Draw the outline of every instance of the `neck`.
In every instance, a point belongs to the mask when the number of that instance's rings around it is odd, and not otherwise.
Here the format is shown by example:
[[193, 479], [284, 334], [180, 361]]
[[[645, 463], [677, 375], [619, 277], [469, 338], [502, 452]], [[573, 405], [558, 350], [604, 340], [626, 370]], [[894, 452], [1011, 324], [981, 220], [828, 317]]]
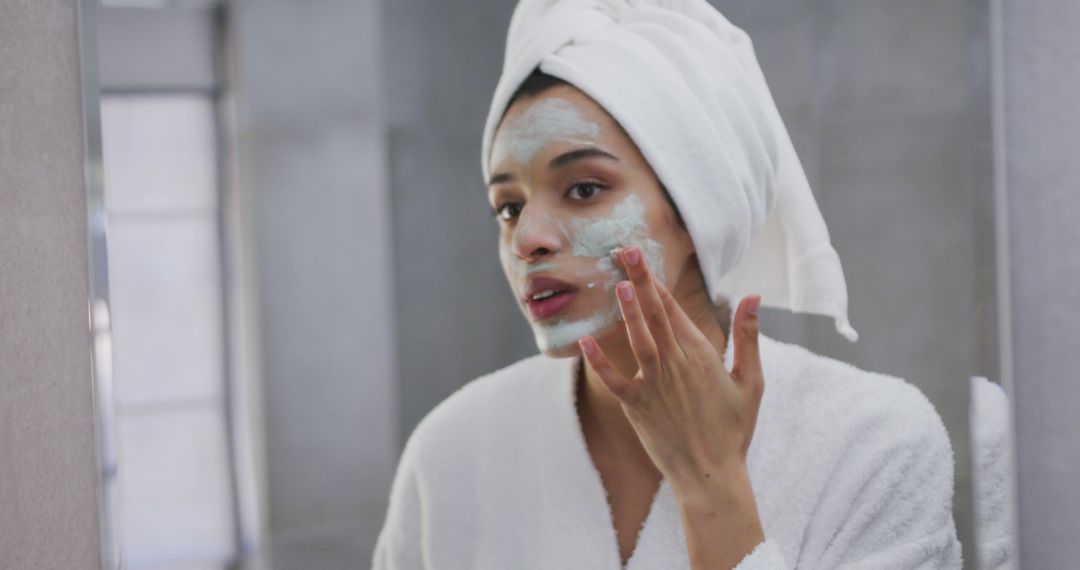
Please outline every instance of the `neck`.
[[[596, 373], [582, 358], [584, 370], [584, 380], [578, 387], [578, 411], [584, 429], [628, 461], [647, 467], [653, 465], [617, 398], [610, 392]], [[684, 286], [678, 283], [672, 293], [683, 309], [710, 341], [719, 354], [723, 355], [726, 347], [726, 330], [718, 317], [718, 312], [723, 315], [723, 310], [717, 311], [711, 304], [703, 284], [698, 275], [697, 286]], [[624, 324], [620, 323], [606, 334], [595, 338], [608, 358], [624, 377], [633, 378], [638, 372], [638, 365], [632, 350]]]

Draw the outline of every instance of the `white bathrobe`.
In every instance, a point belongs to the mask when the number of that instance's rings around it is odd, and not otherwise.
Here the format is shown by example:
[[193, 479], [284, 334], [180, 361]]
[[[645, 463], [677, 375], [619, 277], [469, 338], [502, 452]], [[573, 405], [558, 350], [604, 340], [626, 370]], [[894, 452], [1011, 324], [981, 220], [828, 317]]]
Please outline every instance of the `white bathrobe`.
[[[574, 403], [575, 358], [557, 359], [537, 355], [470, 382], [433, 409], [415, 428], [403, 451], [393, 485], [387, 517], [374, 551], [375, 570], [513, 569], [674, 570], [690, 568], [680, 511], [669, 484], [662, 482], [626, 567], [622, 566], [609, 504], [599, 475], [586, 448]], [[954, 456], [942, 420], [922, 392], [899, 378], [870, 372], [761, 335], [760, 348], [766, 385], [747, 463], [766, 539], [737, 566], [737, 570], [824, 569], [960, 569], [961, 554], [952, 514]], [[732, 365], [732, 346], [729, 342], [724, 361]]]

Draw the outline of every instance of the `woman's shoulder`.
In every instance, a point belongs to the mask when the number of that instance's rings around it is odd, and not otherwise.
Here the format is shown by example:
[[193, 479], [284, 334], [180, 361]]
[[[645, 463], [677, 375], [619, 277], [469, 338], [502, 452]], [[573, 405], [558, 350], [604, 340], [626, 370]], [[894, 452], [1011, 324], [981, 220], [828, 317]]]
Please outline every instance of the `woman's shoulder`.
[[771, 340], [761, 344], [766, 383], [758, 425], [762, 439], [755, 432], [751, 453], [751, 467], [760, 482], [759, 506], [764, 520], [779, 528], [792, 528], [792, 541], [787, 556], [814, 559], [822, 567], [835, 568], [873, 555], [912, 567], [934, 556], [943, 567], [959, 567], [959, 548], [951, 512], [953, 492], [954, 458], [948, 434], [933, 404], [917, 386], [897, 376], [862, 369], [850, 363], [815, 353], [802, 346]]
[[877, 443], [890, 446], [926, 446], [951, 451], [947, 431], [935, 407], [922, 390], [910, 382], [897, 376], [864, 369], [838, 359], [816, 353], [803, 346], [763, 337], [761, 350], [766, 381], [763, 405], [770, 395], [770, 380], [774, 389], [771, 403], [774, 415], [788, 417], [792, 429], [817, 428], [830, 434], [834, 441], [851, 443], [854, 439], [864, 444]]

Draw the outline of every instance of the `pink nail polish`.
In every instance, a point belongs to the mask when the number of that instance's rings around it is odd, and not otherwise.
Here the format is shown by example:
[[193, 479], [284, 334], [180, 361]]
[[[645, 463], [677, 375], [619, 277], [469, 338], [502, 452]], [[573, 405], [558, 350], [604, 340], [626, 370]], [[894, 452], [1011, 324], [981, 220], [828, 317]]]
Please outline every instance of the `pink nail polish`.
[[629, 302], [633, 300], [633, 288], [629, 282], [621, 282], [616, 287], [619, 298], [625, 302]]
[[639, 249], [635, 247], [627, 247], [625, 251], [625, 257], [628, 264], [632, 266], [636, 266], [640, 262], [641, 256]]
[[748, 306], [748, 310], [751, 315], [757, 316], [758, 314], [761, 298], [760, 296], [756, 296], [750, 300]]

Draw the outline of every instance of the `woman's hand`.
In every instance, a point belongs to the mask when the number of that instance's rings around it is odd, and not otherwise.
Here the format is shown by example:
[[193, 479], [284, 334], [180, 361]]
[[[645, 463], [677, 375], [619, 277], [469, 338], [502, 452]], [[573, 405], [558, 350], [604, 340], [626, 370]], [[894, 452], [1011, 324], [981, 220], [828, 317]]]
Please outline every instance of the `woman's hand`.
[[730, 372], [725, 370], [723, 358], [644, 262], [640, 249], [629, 245], [616, 254], [631, 280], [617, 284], [616, 291], [639, 372], [632, 378], [627, 378], [614, 367], [591, 336], [578, 341], [588, 363], [622, 404], [625, 412], [654, 463], [676, 490], [688, 489], [694, 492], [732, 478], [746, 478], [746, 457], [755, 427], [764, 385], [758, 347], [758, 294], [743, 299], [736, 312], [733, 325], [734, 365]]
[[765, 384], [758, 349], [758, 294], [741, 300], [733, 322], [734, 365], [729, 374], [720, 354], [661, 283], [653, 277], [638, 248], [630, 246], [617, 254], [631, 280], [615, 287], [639, 370], [632, 379], [625, 378], [610, 362], [594, 339], [588, 336], [579, 341], [588, 363], [617, 398], [652, 460], [670, 484], [679, 503], [692, 570], [734, 567], [765, 539], [746, 463]]

